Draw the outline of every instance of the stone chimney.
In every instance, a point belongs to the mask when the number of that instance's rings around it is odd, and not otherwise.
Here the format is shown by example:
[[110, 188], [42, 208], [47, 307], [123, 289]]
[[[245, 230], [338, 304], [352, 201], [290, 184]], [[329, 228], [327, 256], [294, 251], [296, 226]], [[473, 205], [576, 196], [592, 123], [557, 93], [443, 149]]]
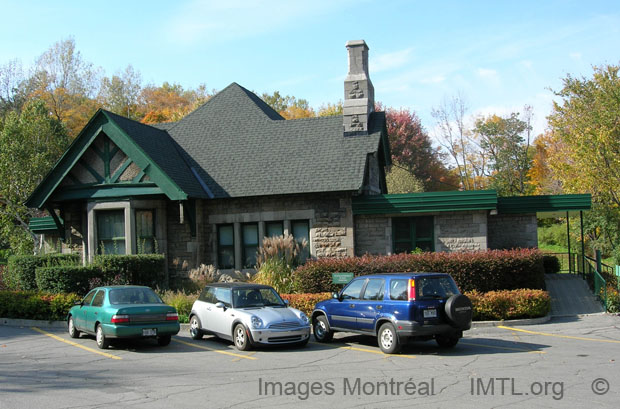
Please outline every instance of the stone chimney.
[[343, 106], [344, 128], [345, 135], [362, 135], [368, 133], [368, 126], [369, 116], [374, 110], [374, 89], [369, 77], [368, 64], [368, 47], [364, 40], [354, 40], [346, 43], [348, 54], [348, 74], [345, 79], [344, 86], [344, 102]]

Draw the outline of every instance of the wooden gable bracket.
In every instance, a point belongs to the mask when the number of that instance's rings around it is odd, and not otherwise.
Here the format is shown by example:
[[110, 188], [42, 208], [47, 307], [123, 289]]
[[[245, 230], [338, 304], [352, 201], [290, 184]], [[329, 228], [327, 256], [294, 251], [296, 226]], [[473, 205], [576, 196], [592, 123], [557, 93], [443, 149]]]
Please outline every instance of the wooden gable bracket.
[[65, 232], [63, 223], [59, 218], [55, 211], [54, 210], [51, 206], [46, 206], [45, 208], [52, 218], [55, 224], [61, 241], [65, 242]]

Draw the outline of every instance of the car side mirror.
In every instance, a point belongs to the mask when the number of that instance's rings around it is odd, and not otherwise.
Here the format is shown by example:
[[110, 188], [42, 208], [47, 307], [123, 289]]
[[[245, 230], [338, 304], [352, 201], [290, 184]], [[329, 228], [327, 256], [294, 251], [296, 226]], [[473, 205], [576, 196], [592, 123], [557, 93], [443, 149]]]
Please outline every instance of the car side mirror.
[[289, 300], [284, 300], [284, 304], [288, 307], [290, 303]]
[[215, 305], [216, 308], [220, 308], [225, 309], [225, 304], [222, 302], [217, 302]]
[[335, 292], [332, 292], [332, 298], [334, 299], [338, 299], [340, 301], [341, 299], [339, 293]]
[[83, 304], [83, 302], [81, 301], [75, 301], [74, 304], [75, 306], [79, 306], [77, 305], [82, 306]]

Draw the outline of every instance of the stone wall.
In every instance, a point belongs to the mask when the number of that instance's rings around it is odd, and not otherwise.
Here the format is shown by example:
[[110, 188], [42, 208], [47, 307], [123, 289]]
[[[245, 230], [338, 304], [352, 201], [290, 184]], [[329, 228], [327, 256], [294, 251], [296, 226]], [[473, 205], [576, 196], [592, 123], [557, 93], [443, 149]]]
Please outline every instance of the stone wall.
[[435, 251], [439, 252], [487, 250], [487, 211], [477, 211], [475, 212], [449, 212], [441, 213], [435, 216]]
[[392, 251], [392, 235], [391, 218], [381, 215], [359, 215], [355, 217], [355, 252], [356, 256], [361, 256], [365, 254], [380, 255], [390, 254]]
[[291, 220], [308, 220], [310, 231], [310, 254], [315, 257], [341, 257], [354, 255], [353, 222], [350, 193], [322, 193], [314, 194], [206, 200], [197, 201], [197, 237], [192, 239], [187, 219], [183, 224], [179, 223], [179, 205], [169, 203], [167, 215], [168, 243], [168, 261], [170, 277], [186, 277], [188, 271], [202, 264], [210, 264], [217, 265], [217, 224], [235, 224], [235, 250], [237, 254], [236, 269], [240, 269], [240, 224], [258, 222], [259, 230], [259, 237], [263, 237], [266, 221], [283, 221], [284, 233], [291, 233]]
[[490, 249], [532, 248], [538, 247], [537, 226], [537, 219], [536, 214], [527, 214], [525, 215], [519, 214], [517, 215], [497, 215], [489, 216], [488, 221], [488, 245]]

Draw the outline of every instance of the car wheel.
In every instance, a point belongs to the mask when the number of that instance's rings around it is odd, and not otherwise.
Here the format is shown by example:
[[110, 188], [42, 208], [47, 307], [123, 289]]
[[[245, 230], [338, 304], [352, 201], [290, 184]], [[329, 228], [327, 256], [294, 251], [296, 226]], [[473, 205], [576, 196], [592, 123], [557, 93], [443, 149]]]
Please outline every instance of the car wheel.
[[237, 324], [234, 329], [233, 334], [233, 338], [235, 346], [238, 350], [243, 351], [249, 350], [251, 347], [249, 336], [244, 325], [240, 324]]
[[163, 336], [159, 336], [157, 339], [158, 345], [163, 347], [169, 345], [171, 341], [171, 335], [167, 335]]
[[110, 344], [110, 340], [107, 338], [105, 336], [101, 325], [97, 325], [96, 330], [96, 340], [97, 346], [101, 349], [106, 349], [108, 348]]
[[435, 339], [438, 345], [442, 348], [452, 348], [458, 344], [459, 338], [457, 335], [436, 335]]
[[327, 319], [324, 315], [319, 315], [313, 322], [313, 330], [315, 339], [319, 342], [329, 342], [333, 337], [333, 331], [329, 330], [329, 325]]
[[391, 323], [384, 323], [380, 328], [378, 335], [378, 343], [380, 348], [384, 353], [389, 354], [397, 353], [400, 349], [400, 346], [398, 336], [394, 327]]
[[80, 336], [80, 332], [75, 328], [74, 321], [72, 316], [70, 316], [68, 322], [68, 331], [71, 338], [79, 338]]
[[202, 339], [203, 335], [201, 328], [201, 323], [199, 319], [196, 315], [193, 315], [190, 321], [189, 332], [192, 339], [197, 340]]

